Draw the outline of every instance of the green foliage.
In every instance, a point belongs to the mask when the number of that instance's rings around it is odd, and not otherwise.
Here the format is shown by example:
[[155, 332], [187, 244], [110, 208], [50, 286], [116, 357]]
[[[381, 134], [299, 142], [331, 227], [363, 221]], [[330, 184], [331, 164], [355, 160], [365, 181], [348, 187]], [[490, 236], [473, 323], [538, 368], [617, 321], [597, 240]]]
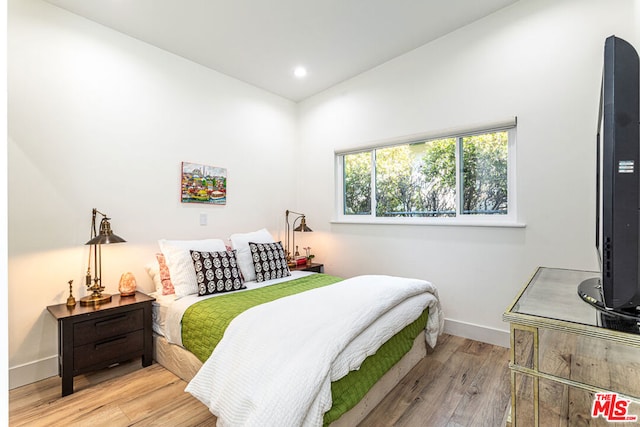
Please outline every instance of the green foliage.
[[462, 188], [462, 214], [506, 213], [507, 205], [507, 131], [462, 137], [461, 179], [458, 183], [456, 168], [456, 152], [457, 138], [449, 138], [383, 148], [368, 152], [344, 155], [344, 186], [345, 214], [371, 214], [371, 192], [372, 154], [375, 154], [376, 216], [381, 217], [414, 216], [456, 216], [456, 188]]
[[507, 205], [507, 132], [498, 132], [489, 134], [477, 135], [463, 138], [463, 213], [480, 213], [502, 211], [506, 213]]
[[420, 190], [422, 177], [413, 165], [413, 156], [409, 145], [403, 145], [376, 150], [376, 215], [380, 217], [387, 216], [411, 216], [410, 212], [422, 208]]
[[371, 152], [365, 152], [361, 153], [344, 155], [344, 214], [348, 215], [371, 214]]
[[427, 184], [428, 190], [425, 195], [426, 200], [425, 205], [427, 211], [433, 213], [428, 216], [455, 216], [456, 172], [456, 138], [441, 139], [429, 141], [426, 145], [426, 150], [421, 159], [422, 173]]

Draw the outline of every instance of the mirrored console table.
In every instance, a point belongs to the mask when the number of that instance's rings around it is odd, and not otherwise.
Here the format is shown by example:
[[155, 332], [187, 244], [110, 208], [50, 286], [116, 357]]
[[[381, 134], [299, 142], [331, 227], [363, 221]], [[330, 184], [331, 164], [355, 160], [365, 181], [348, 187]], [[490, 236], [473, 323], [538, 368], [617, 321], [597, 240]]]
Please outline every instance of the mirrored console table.
[[[612, 425], [603, 417], [592, 418], [592, 406], [596, 393], [616, 392], [622, 398], [631, 400], [628, 409], [629, 414], [636, 414], [640, 420], [640, 330], [636, 322], [622, 324], [622, 330], [610, 328], [615, 322], [581, 299], [577, 291], [578, 285], [585, 280], [597, 276], [597, 272], [539, 267], [503, 315], [503, 320], [510, 323], [511, 427], [536, 426]], [[622, 426], [629, 423], [616, 423]]]

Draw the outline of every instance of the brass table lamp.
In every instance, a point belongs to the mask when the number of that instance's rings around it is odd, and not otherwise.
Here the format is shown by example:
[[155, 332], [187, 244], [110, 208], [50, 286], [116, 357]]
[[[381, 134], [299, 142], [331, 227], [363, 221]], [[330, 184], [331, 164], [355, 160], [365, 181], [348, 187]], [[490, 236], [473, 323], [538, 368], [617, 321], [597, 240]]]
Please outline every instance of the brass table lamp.
[[[307, 226], [306, 222], [306, 218], [305, 214], [300, 213], [286, 210], [285, 216], [286, 228], [286, 249], [285, 247], [287, 261], [290, 266], [294, 264], [294, 260], [295, 261], [291, 255], [291, 251], [292, 247], [295, 251], [295, 232], [312, 232], [313, 230]], [[299, 215], [294, 218], [290, 227], [289, 220], [289, 215], [292, 214]], [[292, 234], [293, 240], [293, 246], [289, 245], [290, 238], [290, 234]], [[296, 228], [296, 221], [300, 219], [300, 224]], [[289, 232], [292, 225], [293, 231]], [[293, 255], [299, 255], [298, 253]]]
[[[80, 301], [81, 305], [93, 305], [111, 301], [111, 295], [102, 293], [105, 288], [102, 283], [101, 260], [101, 248], [103, 244], [120, 243], [126, 240], [114, 234], [111, 229], [110, 220], [106, 215], [94, 208], [92, 211], [91, 237], [85, 245], [90, 245], [88, 266], [87, 270], [86, 281], [87, 290], [92, 292], [91, 295], [81, 298]], [[96, 232], [96, 218], [97, 214], [102, 215], [99, 228], [99, 232]], [[94, 272], [95, 276], [92, 278], [91, 269], [91, 264], [93, 254]]]

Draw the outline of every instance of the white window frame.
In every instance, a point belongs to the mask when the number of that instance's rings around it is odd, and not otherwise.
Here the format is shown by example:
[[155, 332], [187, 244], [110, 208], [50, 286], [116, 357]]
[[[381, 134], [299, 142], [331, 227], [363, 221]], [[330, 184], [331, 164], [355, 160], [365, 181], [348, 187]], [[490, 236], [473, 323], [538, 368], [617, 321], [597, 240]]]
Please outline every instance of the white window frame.
[[[361, 224], [393, 224], [426, 225], [479, 226], [512, 227], [525, 227], [524, 223], [519, 221], [516, 188], [516, 136], [517, 121], [515, 117], [510, 119], [488, 124], [421, 134], [369, 144], [353, 149], [335, 151], [335, 215], [333, 223]], [[456, 172], [457, 176], [456, 195], [456, 217], [379, 217], [375, 215], [376, 210], [375, 165], [375, 150], [393, 146], [443, 138], [457, 138], [456, 149]], [[460, 166], [460, 138], [467, 136], [493, 132], [508, 131], [507, 186], [508, 195], [507, 208], [507, 214], [501, 215], [479, 215], [461, 214]], [[371, 152], [372, 163], [371, 184], [371, 213], [367, 215], [344, 215], [344, 167], [343, 156], [356, 153]]]

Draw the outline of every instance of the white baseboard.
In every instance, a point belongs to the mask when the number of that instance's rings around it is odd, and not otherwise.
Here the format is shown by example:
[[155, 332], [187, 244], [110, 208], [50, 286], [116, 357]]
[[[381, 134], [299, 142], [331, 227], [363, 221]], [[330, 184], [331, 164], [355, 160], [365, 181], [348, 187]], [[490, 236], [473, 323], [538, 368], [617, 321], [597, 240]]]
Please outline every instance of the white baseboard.
[[462, 337], [503, 347], [509, 348], [510, 344], [510, 334], [508, 330], [501, 330], [455, 320], [445, 319], [444, 332], [448, 334]]
[[58, 358], [57, 355], [9, 368], [9, 389], [13, 389], [24, 385], [32, 383], [54, 376], [58, 376]]

